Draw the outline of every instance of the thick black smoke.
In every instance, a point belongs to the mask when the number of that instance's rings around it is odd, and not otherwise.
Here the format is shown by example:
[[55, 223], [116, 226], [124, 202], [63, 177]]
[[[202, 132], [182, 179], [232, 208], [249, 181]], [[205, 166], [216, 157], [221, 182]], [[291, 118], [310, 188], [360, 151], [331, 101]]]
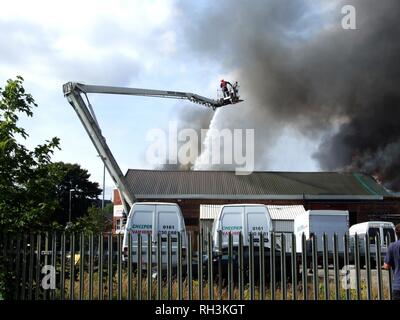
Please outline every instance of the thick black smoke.
[[[318, 136], [323, 137], [317, 153], [313, 155], [323, 170], [360, 170], [374, 175], [392, 190], [400, 190], [400, 18], [400, 0], [302, 1], [297, 0], [255, 1], [242, 1], [222, 0], [201, 8], [194, 8], [184, 3], [180, 4], [185, 17], [189, 17], [184, 29], [184, 34], [192, 54], [219, 60], [226, 70], [236, 70], [246, 96], [247, 115], [242, 110], [235, 120], [243, 119], [243, 126], [256, 129], [256, 133], [270, 138], [269, 143], [279, 134], [279, 128], [294, 127], [308, 137]], [[344, 30], [341, 23], [342, 17], [341, 9], [346, 3], [356, 7], [356, 30]], [[270, 144], [263, 140], [256, 142], [256, 161], [270, 150]], [[223, 118], [224, 127], [232, 127], [236, 117]]]

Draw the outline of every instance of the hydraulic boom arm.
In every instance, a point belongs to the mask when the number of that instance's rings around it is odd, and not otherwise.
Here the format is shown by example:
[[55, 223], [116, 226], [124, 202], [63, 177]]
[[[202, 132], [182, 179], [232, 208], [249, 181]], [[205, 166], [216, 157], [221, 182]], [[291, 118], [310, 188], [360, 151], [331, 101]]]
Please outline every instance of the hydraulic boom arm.
[[[214, 100], [196, 94], [183, 92], [146, 89], [130, 88], [92, 85], [87, 85], [73, 82], [69, 82], [63, 85], [63, 91], [65, 96], [76, 112], [96, 149], [98, 153], [105, 165], [116, 186], [119, 190], [121, 194], [125, 212], [128, 213], [130, 208], [136, 200], [134, 195], [129, 188], [125, 178], [103, 136], [92, 107], [87, 97], [87, 93], [109, 94], [143, 96], [163, 98], [184, 99], [210, 107], [214, 109], [227, 105], [241, 102], [237, 93], [237, 86], [221, 99]], [[81, 95], [86, 95], [87, 105]]]
[[64, 94], [69, 91], [73, 91], [80, 92], [85, 94], [90, 93], [110, 94], [123, 95], [143, 96], [165, 98], [182, 99], [186, 99], [192, 102], [204, 105], [211, 108], [215, 109], [229, 104], [233, 104], [242, 101], [237, 97], [228, 97], [232, 99], [219, 99], [217, 100], [208, 98], [192, 93], [183, 92], [175, 91], [170, 91], [147, 89], [116, 87], [109, 86], [87, 85], [83, 84], [70, 82], [64, 85]]

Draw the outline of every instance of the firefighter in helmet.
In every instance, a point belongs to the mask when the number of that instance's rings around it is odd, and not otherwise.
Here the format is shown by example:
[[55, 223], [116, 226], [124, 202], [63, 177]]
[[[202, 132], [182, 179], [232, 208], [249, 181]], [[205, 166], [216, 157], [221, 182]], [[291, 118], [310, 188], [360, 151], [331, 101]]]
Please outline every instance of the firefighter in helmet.
[[228, 97], [229, 95], [228, 85], [227, 81], [226, 81], [223, 79], [222, 78], [220, 85], [224, 97]]

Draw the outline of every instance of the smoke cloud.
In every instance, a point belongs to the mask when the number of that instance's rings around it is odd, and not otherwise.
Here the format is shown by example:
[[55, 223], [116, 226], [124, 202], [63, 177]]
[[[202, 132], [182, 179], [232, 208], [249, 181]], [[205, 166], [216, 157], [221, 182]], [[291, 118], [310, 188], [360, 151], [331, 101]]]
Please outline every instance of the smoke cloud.
[[[318, 162], [322, 170], [357, 170], [372, 174], [392, 190], [400, 190], [400, 67], [399, 59], [400, 55], [400, 2], [396, 0], [377, 1], [373, 0], [331, 1], [283, 0], [270, 1], [256, 0], [250, 2], [223, 0], [201, 7], [194, 7], [186, 2], [180, 4], [183, 17], [190, 17], [184, 25], [183, 36], [191, 53], [199, 57], [219, 61], [225, 70], [237, 74], [242, 96], [246, 101], [239, 105], [220, 110], [214, 117], [213, 126], [220, 128], [254, 128], [256, 136], [255, 149], [256, 169], [267, 163], [271, 147], [284, 128], [294, 128], [308, 138], [319, 137], [320, 144], [317, 152], [313, 156]], [[342, 16], [341, 7], [348, 3], [356, 8], [356, 30], [344, 30], [341, 24]]]
[[[190, 150], [201, 150], [202, 145], [204, 141], [200, 139], [202, 138], [201, 131], [203, 129], [209, 129], [210, 124], [212, 119], [214, 115], [214, 112], [207, 108], [202, 108], [196, 105], [187, 105], [183, 106], [177, 106], [178, 110], [178, 114], [182, 114], [181, 115], [177, 124], [177, 130], [179, 131], [183, 129], [190, 128], [195, 130], [199, 139], [197, 142], [189, 139], [185, 141], [178, 142], [178, 150], [183, 144], [190, 143]], [[194, 155], [190, 155], [192, 156], [189, 164], [171, 163], [167, 158], [165, 161], [166, 163], [160, 166], [158, 169], [163, 170], [192, 170], [196, 161], [197, 157]]]

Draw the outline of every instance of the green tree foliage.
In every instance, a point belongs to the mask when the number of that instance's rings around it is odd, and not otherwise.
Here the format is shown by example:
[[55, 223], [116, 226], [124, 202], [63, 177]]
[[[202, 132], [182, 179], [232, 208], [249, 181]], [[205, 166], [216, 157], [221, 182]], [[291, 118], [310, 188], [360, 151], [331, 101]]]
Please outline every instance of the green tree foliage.
[[54, 190], [55, 177], [49, 174], [48, 166], [52, 155], [55, 149], [59, 149], [59, 139], [55, 137], [36, 147], [32, 150], [28, 150], [25, 146], [18, 142], [18, 139], [26, 139], [29, 135], [17, 123], [21, 114], [32, 118], [33, 110], [37, 105], [31, 95], [25, 92], [23, 85], [23, 78], [19, 76], [14, 80], [8, 80], [4, 89], [0, 88], [0, 230], [7, 231], [39, 230], [51, 225], [50, 217], [58, 205]]
[[[70, 190], [74, 189], [72, 202], [72, 218], [76, 220], [71, 229], [78, 231], [98, 233], [110, 229], [110, 224], [102, 210], [91, 206], [97, 199], [101, 191], [97, 183], [89, 181], [90, 174], [78, 165], [59, 162], [51, 164], [51, 157], [56, 149], [59, 149], [59, 139], [55, 137], [36, 147], [32, 150], [27, 149], [20, 141], [26, 140], [28, 135], [24, 128], [17, 125], [20, 115], [33, 117], [33, 110], [37, 105], [31, 95], [25, 92], [23, 85], [23, 78], [18, 76], [15, 80], [8, 80], [4, 89], [0, 88], [0, 232], [9, 232], [18, 235], [31, 231], [56, 231], [64, 229], [63, 225], [68, 219]], [[0, 297], [11, 298], [16, 277], [15, 271], [8, 268], [7, 256], [0, 256]]]
[[114, 207], [113, 203], [109, 203], [105, 205], [104, 210], [103, 210], [106, 215], [111, 215], [112, 217], [113, 211], [113, 205]]
[[18, 121], [21, 114], [32, 118], [34, 109], [37, 105], [31, 95], [25, 92], [22, 77], [18, 77], [14, 80], [8, 80], [4, 90], [0, 88], [0, 225], [0, 230], [14, 232], [20, 232], [24, 230], [37, 231], [51, 230], [55, 231], [65, 225], [69, 221], [70, 195], [70, 190], [75, 189], [71, 194], [71, 220], [75, 222], [77, 218], [85, 216], [91, 206], [95, 204], [102, 191], [97, 183], [89, 181], [90, 175], [87, 170], [83, 169], [77, 164], [70, 164], [61, 162], [51, 163], [51, 157], [55, 150], [59, 148], [59, 138], [53, 138], [40, 145], [36, 146], [33, 150], [29, 150], [18, 141], [27, 139], [28, 135], [24, 128], [18, 126]]
[[110, 231], [112, 227], [112, 222], [103, 211], [102, 209], [94, 206], [88, 209], [87, 215], [79, 218], [77, 220], [73, 225], [71, 229], [77, 232], [91, 232], [94, 234], [98, 234], [98, 233]]
[[[52, 175], [57, 182], [55, 185], [55, 189], [58, 205], [55, 211], [55, 215], [54, 220], [63, 225], [65, 225], [69, 220], [69, 209], [71, 204], [71, 221], [75, 221], [77, 218], [82, 217], [87, 213], [89, 208], [97, 203], [97, 200], [102, 191], [97, 182], [91, 182], [89, 172], [85, 169], [81, 168], [79, 164], [72, 164], [60, 162], [56, 162], [48, 165], [50, 174]], [[70, 201], [70, 194], [71, 196], [71, 203]], [[71, 193], [70, 190], [74, 190]]]

